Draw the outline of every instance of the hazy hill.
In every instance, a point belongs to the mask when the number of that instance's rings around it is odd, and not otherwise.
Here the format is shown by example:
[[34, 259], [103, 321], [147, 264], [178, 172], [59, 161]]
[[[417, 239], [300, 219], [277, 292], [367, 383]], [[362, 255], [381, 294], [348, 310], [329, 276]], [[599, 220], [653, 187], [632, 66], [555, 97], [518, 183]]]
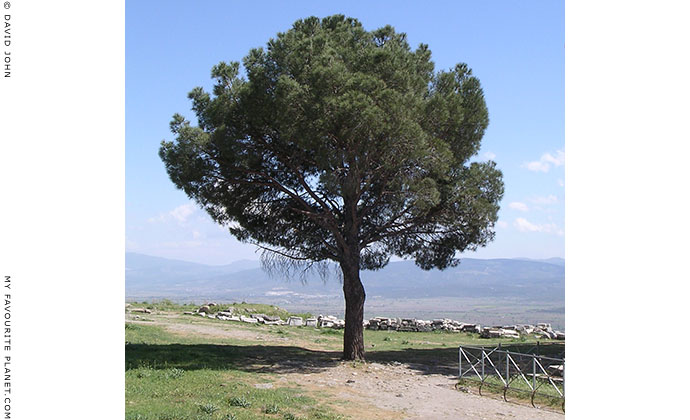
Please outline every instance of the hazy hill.
[[565, 259], [557, 257], [552, 257], [554, 258], [542, 259], [538, 259], [520, 258], [516, 258], [517, 260], [530, 261], [541, 262], [553, 264], [563, 266], [565, 266]]
[[[512, 298], [556, 302], [564, 301], [564, 260], [559, 258], [544, 260], [510, 259], [478, 259], [464, 258], [459, 266], [442, 271], [437, 270], [425, 271], [418, 268], [410, 261], [393, 262], [380, 271], [363, 271], [361, 275], [368, 297], [393, 298], [425, 298], [448, 297], [480, 298]], [[336, 278], [324, 283], [313, 275], [306, 284], [271, 277], [261, 270], [259, 262], [246, 260], [223, 266], [213, 266], [155, 257], [132, 253], [126, 253], [126, 295], [128, 299], [145, 298], [194, 299], [199, 297], [230, 300], [248, 300], [259, 297], [280, 299], [284, 301], [342, 297], [342, 287]]]

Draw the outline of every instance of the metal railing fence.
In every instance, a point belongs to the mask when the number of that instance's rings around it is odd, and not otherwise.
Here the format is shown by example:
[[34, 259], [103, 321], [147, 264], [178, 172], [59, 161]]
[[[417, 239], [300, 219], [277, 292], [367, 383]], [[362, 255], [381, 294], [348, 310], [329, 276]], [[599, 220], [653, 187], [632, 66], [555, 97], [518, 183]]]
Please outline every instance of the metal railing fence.
[[502, 388], [504, 401], [508, 401], [507, 392], [511, 391], [528, 394], [532, 406], [537, 407], [534, 400], [537, 396], [552, 400], [560, 400], [562, 409], [565, 413], [565, 359], [503, 350], [499, 347], [491, 349], [486, 349], [482, 347], [460, 346], [458, 354], [459, 360], [459, 380], [479, 381], [479, 394], [482, 395], [482, 388], [487, 387]]

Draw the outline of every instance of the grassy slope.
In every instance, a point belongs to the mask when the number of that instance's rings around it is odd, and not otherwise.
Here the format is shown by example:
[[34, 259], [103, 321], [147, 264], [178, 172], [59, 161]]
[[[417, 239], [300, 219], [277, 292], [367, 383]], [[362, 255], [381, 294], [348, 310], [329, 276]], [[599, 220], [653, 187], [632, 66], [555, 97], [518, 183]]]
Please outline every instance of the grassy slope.
[[243, 346], [245, 351], [233, 352], [234, 345], [239, 344], [238, 340], [205, 340], [193, 336], [187, 337], [172, 334], [157, 326], [126, 323], [126, 418], [134, 420], [233, 419], [281, 418], [286, 419], [296, 418], [329, 420], [343, 418], [322, 402], [315, 399], [290, 384], [269, 389], [256, 388], [253, 384], [272, 383], [275, 375], [252, 370], [246, 359], [251, 357], [252, 350], [250, 346]]
[[[160, 305], [152, 307], [154, 314], [141, 316], [140, 321], [152, 320], [185, 326], [210, 326], [264, 337], [261, 342], [223, 336], [172, 333], [159, 326], [142, 323], [126, 323], [126, 407], [127, 419], [163, 420], [168, 419], [292, 419], [329, 419], [348, 418], [341, 415], [343, 403], [326, 394], [313, 395], [294, 384], [275, 382], [281, 373], [301, 372], [306, 373], [340, 363], [339, 359], [342, 342], [342, 330], [255, 325], [185, 316], [173, 316]], [[528, 340], [480, 339], [476, 334], [429, 332], [423, 333], [411, 332], [407, 333], [365, 330], [368, 361], [409, 363], [421, 370], [433, 369], [451, 374], [457, 370], [457, 348], [459, 344], [492, 347], [500, 343], [513, 349], [527, 351], [536, 343]], [[562, 343], [542, 342], [540, 347], [543, 354], [558, 353], [563, 350]], [[243, 307], [269, 314], [271, 307], [253, 305]], [[273, 383], [273, 389], [256, 389], [255, 383]], [[174, 307], [176, 315], [182, 308]]]
[[[220, 311], [232, 310], [235, 313], [242, 315], [249, 316], [252, 314], [262, 314], [272, 316], [280, 316], [283, 320], [290, 316], [299, 316], [305, 318], [313, 317], [311, 313], [292, 313], [276, 306], [265, 304], [259, 304], [240, 302], [242, 303], [224, 304], [219, 304], [210, 307], [210, 313], [216, 313]], [[185, 304], [176, 303], [166, 299], [154, 302], [133, 302], [129, 304], [131, 308], [146, 308], [153, 311], [164, 312], [177, 312], [196, 311], [201, 305], [191, 303]]]

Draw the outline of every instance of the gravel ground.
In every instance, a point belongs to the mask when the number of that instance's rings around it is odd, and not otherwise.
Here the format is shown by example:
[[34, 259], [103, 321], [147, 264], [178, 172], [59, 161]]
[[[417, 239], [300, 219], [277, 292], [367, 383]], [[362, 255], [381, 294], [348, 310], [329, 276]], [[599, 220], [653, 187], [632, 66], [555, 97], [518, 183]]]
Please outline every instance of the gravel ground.
[[376, 411], [376, 419], [388, 417], [385, 412], [392, 418], [413, 420], [432, 419], [444, 420], [473, 419], [517, 419], [532, 420], [545, 419], [563, 420], [565, 416], [561, 413], [508, 402], [493, 398], [455, 390], [456, 378], [438, 374], [424, 374], [405, 365], [391, 365], [372, 363], [354, 368], [349, 364], [343, 362], [340, 366], [330, 367], [313, 374], [294, 374], [284, 375], [283, 379], [300, 384], [312, 389], [324, 389], [334, 393], [338, 399], [349, 400], [358, 406], [358, 415], [364, 415], [365, 406], [375, 407], [371, 414]]

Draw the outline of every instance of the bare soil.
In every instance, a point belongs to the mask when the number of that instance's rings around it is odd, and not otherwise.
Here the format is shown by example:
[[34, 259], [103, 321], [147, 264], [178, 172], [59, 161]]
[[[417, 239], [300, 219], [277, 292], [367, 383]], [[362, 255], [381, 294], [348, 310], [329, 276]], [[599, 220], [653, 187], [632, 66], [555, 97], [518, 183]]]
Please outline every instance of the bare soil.
[[362, 367], [353, 367], [351, 363], [344, 363], [310, 374], [289, 374], [282, 376], [287, 380], [304, 386], [309, 389], [328, 391], [339, 399], [355, 402], [355, 406], [371, 406], [377, 413], [376, 418], [406, 419], [410, 420], [435, 419], [441, 420], [476, 419], [522, 419], [526, 420], [549, 419], [563, 420], [564, 414], [508, 402], [497, 399], [458, 391], [454, 388], [458, 378], [440, 374], [425, 374], [404, 364], [394, 365], [367, 363]]

